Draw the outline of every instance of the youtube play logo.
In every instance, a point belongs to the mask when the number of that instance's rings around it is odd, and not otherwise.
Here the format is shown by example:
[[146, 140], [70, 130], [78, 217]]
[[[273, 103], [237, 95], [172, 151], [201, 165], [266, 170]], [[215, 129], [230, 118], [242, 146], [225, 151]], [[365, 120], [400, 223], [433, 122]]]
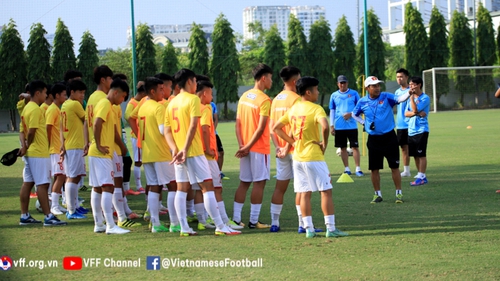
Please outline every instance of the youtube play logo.
[[63, 260], [63, 268], [66, 270], [81, 270], [82, 268], [82, 258], [78, 256], [70, 256], [68, 257], [64, 257]]

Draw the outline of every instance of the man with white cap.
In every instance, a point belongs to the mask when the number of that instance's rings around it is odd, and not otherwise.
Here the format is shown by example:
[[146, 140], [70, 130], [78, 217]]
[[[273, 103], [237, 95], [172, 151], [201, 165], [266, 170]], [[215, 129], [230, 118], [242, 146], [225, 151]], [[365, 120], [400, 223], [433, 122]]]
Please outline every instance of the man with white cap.
[[[392, 172], [392, 176], [396, 189], [396, 203], [403, 203], [401, 189], [401, 176], [399, 168], [399, 149], [397, 137], [394, 130], [395, 126], [393, 108], [395, 105], [405, 101], [409, 98], [409, 92], [399, 96], [385, 92], [381, 92], [380, 84], [385, 83], [374, 76], [369, 76], [364, 83], [368, 95], [360, 99], [353, 111], [352, 115], [356, 120], [365, 125], [365, 129], [369, 136], [367, 141], [369, 165], [372, 183], [374, 187], [375, 193], [371, 204], [379, 203], [383, 201], [380, 189], [380, 175], [379, 170], [383, 168], [383, 161], [385, 156]], [[364, 120], [359, 117], [362, 112], [365, 116]]]

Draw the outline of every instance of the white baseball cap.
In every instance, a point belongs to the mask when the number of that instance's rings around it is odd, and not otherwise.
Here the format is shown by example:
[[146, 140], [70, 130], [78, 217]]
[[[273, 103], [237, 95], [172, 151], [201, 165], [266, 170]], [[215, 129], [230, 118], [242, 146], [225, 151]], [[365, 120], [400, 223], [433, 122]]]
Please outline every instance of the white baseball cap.
[[375, 85], [378, 84], [383, 83], [385, 82], [380, 80], [376, 77], [374, 76], [370, 76], [368, 77], [367, 77], [364, 83], [365, 87], [367, 87], [371, 85]]

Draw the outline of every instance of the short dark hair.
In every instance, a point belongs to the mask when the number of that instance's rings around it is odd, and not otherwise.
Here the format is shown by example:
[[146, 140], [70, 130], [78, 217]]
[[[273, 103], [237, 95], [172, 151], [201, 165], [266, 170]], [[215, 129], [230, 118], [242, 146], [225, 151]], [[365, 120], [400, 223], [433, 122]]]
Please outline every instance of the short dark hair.
[[288, 81], [293, 77], [298, 75], [302, 73], [301, 72], [299, 68], [292, 66], [284, 66], [280, 71], [279, 75], [284, 83]]
[[71, 92], [72, 91], [85, 91], [87, 90], [87, 86], [86, 85], [83, 81], [79, 80], [72, 80], [68, 85], [67, 90], [69, 93], [70, 96]]
[[61, 83], [55, 83], [51, 88], [50, 95], [55, 99], [57, 94], [61, 94], [62, 92], [67, 90], [67, 88], [65, 84]]
[[156, 89], [158, 85], [163, 84], [164, 84], [163, 80], [160, 79], [155, 77], [147, 77], [144, 81], [144, 87], [147, 95], [149, 95], [151, 90], [152, 89]]
[[213, 88], [213, 84], [208, 80], [200, 80], [202, 81], [197, 81], [197, 86], [196, 91], [197, 93], [202, 91], [206, 88]]
[[172, 81], [172, 83], [174, 79], [170, 75], [163, 73], [158, 73], [154, 75], [154, 77], [159, 79], [163, 81]]
[[126, 75], [121, 73], [117, 73], [113, 75], [112, 78], [114, 80], [118, 78], [119, 79], [124, 80], [128, 80]]
[[34, 97], [35, 92], [38, 91], [44, 91], [42, 90], [47, 88], [47, 87], [46, 83], [40, 80], [32, 80], [29, 85], [29, 89], [31, 97]]
[[25, 88], [25, 93], [31, 92], [30, 91], [30, 86], [29, 88], [30, 84], [31, 83], [26, 83]]
[[144, 93], [145, 91], [145, 89], [144, 84], [141, 84], [137, 89], [137, 93], [142, 93], [140, 92]]
[[65, 82], [69, 82], [68, 81], [78, 77], [83, 77], [83, 73], [77, 70], [69, 70], [67, 71], [66, 71], [63, 78]]
[[269, 74], [273, 74], [273, 72], [272, 68], [265, 64], [261, 63], [260, 63], [253, 69], [252, 74], [255, 80], [260, 80], [262, 76], [269, 73]]
[[407, 70], [404, 68], [400, 68], [395, 72], [398, 73], [402, 73], [407, 76], [409, 76], [409, 74], [408, 70]]
[[98, 85], [99, 85], [101, 78], [112, 77], [113, 77], [113, 71], [106, 65], [100, 65], [102, 66], [95, 67], [93, 73], [93, 81]]
[[111, 84], [110, 89], [120, 89], [126, 93], [128, 97], [129, 88], [128, 84], [123, 80], [119, 79], [115, 79]]
[[47, 84], [47, 92], [46, 90], [47, 97], [50, 96], [52, 96], [54, 98], [56, 97], [51, 95], [52, 91], [52, 84]]
[[421, 77], [418, 76], [414, 76], [410, 78], [410, 82], [415, 83], [413, 84], [418, 84], [423, 85], [423, 81]]
[[307, 90], [310, 90], [311, 88], [319, 85], [319, 81], [317, 78], [309, 76], [304, 76], [306, 77], [302, 77], [296, 82], [297, 93], [301, 96], [305, 95]]
[[196, 77], [196, 73], [191, 70], [186, 68], [183, 68], [177, 72], [174, 76], [174, 78], [177, 82], [180, 88], [184, 88], [188, 80]]

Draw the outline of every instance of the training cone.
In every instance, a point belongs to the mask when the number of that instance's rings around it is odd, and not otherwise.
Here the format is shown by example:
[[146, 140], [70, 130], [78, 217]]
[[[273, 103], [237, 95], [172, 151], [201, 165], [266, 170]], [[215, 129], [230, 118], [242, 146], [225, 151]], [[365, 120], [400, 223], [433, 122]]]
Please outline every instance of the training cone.
[[337, 181], [337, 183], [352, 183], [354, 182], [352, 178], [347, 174], [346, 173], [342, 173], [342, 174]]

